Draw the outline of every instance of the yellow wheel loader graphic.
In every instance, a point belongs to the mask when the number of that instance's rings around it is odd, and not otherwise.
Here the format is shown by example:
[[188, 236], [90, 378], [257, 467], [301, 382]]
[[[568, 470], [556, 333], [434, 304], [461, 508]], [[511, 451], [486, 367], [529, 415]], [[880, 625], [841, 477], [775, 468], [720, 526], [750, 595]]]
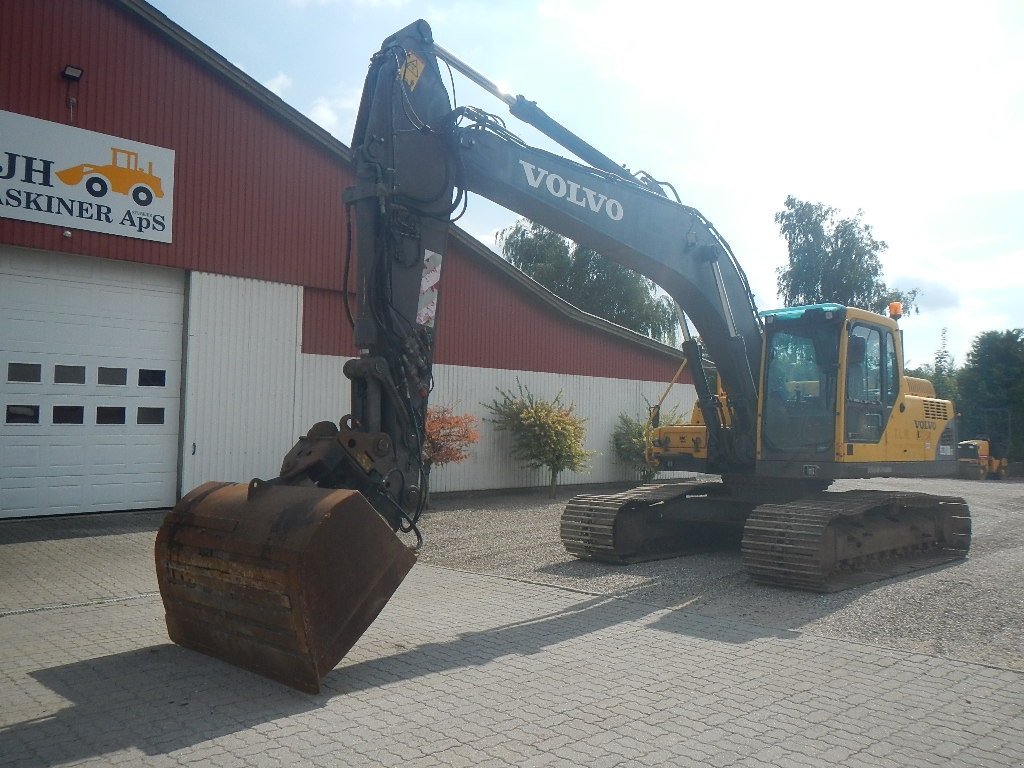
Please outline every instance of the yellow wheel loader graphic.
[[110, 191], [124, 195], [130, 195], [134, 202], [142, 208], [151, 204], [154, 198], [163, 198], [161, 179], [153, 174], [153, 165], [150, 161], [146, 170], [140, 168], [138, 152], [111, 147], [111, 162], [105, 165], [82, 164], [56, 172], [58, 177], [64, 183], [71, 186], [84, 182], [86, 190], [93, 197], [102, 198]]

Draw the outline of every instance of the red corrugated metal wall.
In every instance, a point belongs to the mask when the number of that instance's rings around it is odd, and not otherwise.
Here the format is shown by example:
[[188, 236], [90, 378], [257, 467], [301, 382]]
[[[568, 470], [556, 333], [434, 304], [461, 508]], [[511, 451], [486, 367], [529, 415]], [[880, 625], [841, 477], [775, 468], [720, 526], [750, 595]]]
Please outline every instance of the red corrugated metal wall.
[[[175, 150], [174, 243], [164, 244], [77, 230], [64, 239], [61, 227], [0, 218], [0, 243], [304, 285], [303, 351], [316, 354], [355, 355], [341, 294], [344, 242], [342, 191], [355, 180], [344, 158], [305, 136], [190, 53], [177, 47], [132, 13], [104, 0], [0, 0], [0, 108], [55, 122], [70, 123], [67, 84], [58, 74], [66, 63], [82, 67], [86, 74], [73, 90], [78, 102], [73, 125]], [[581, 323], [575, 323], [459, 245], [454, 243], [445, 266], [437, 363], [666, 381], [675, 370], [677, 359], [635, 345]]]
[[357, 352], [354, 346], [351, 329], [345, 309], [344, 296], [342, 292], [308, 288], [303, 290], [302, 351], [308, 354], [343, 356], [355, 356]]
[[[535, 294], [512, 281], [480, 257], [467, 253], [462, 245], [450, 240], [443, 270], [435, 363], [513, 370], [527, 370], [652, 381], [669, 381], [680, 361], [570, 319]], [[304, 353], [355, 356], [341, 292], [305, 289], [303, 304], [303, 349]], [[688, 370], [681, 380], [690, 383]]]
[[4, 0], [0, 8], [0, 108], [55, 122], [70, 123], [65, 81], [58, 74], [66, 63], [82, 67], [86, 74], [74, 88], [77, 101], [74, 126], [169, 148], [176, 151], [173, 245], [81, 231], [63, 239], [60, 227], [0, 219], [0, 241], [9, 244], [329, 288], [340, 287], [343, 220], [341, 193], [353, 180], [343, 159], [308, 140], [218, 76], [196, 58], [171, 45], [140, 19], [102, 0]]
[[443, 269], [436, 355], [438, 363], [516, 370], [529, 370], [652, 381], [669, 380], [679, 365], [679, 360], [659, 354], [583, 324], [569, 321], [560, 312], [527, 289], [515, 284], [479, 259], [467, 258], [461, 245], [450, 241], [449, 252]]

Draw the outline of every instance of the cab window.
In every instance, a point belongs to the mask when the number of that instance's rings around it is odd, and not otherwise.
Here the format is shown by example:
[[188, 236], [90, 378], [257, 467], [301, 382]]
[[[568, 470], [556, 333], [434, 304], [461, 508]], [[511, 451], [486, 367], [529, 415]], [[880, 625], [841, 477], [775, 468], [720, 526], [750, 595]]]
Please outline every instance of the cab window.
[[898, 397], [900, 385], [899, 376], [899, 368], [894, 336], [890, 330], [885, 335], [886, 355], [885, 378], [886, 403], [890, 408], [895, 404]]
[[845, 441], [850, 442], [876, 443], [880, 441], [892, 407], [898, 397], [899, 383], [895, 341], [891, 333], [886, 329], [864, 324], [854, 324], [850, 329], [847, 341], [846, 370]]
[[834, 439], [835, 419], [837, 327], [831, 324], [823, 325], [800, 324], [777, 330], [771, 334], [767, 345], [766, 388], [763, 406], [763, 439], [765, 448], [771, 452], [814, 454], [831, 451]]
[[854, 327], [848, 340], [847, 367], [847, 399], [857, 402], [881, 403], [882, 385], [882, 369], [881, 336], [879, 330], [868, 326], [859, 325]]

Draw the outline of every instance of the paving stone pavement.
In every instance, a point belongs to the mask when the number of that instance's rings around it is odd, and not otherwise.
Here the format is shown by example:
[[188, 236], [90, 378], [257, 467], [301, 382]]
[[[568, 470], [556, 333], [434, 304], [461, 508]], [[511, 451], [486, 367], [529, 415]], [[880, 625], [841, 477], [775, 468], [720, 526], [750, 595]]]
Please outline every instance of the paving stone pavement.
[[159, 517], [136, 515], [114, 522], [52, 522], [0, 523], [0, 765], [406, 766], [773, 766], [780, 768], [835, 765], [892, 768], [907, 766], [1024, 766], [1024, 676], [1020, 672], [759, 626], [544, 585], [420, 564], [346, 659], [326, 677], [321, 695], [308, 696], [168, 643], [152, 568], [152, 541]]

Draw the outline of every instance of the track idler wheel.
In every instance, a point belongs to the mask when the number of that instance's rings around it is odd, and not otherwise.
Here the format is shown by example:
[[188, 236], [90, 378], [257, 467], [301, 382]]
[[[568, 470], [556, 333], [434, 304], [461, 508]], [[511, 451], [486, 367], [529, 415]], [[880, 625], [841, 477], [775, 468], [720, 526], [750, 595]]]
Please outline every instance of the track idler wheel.
[[194, 489], [173, 508], [159, 530], [155, 547], [156, 570], [171, 641], [310, 693], [319, 693], [321, 678], [338, 664], [384, 607], [415, 562], [415, 556], [359, 492], [267, 484], [255, 479], [250, 485], [211, 482]]

